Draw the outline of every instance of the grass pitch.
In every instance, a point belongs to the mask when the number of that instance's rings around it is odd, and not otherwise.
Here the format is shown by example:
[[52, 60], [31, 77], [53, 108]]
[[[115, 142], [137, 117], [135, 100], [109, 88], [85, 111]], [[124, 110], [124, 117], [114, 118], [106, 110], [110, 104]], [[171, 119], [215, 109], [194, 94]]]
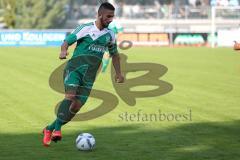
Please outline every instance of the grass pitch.
[[[1, 104], [0, 111], [0, 159], [9, 160], [13, 159], [58, 160], [77, 160], [81, 159], [102, 160], [111, 159], [126, 160], [208, 160], [225, 159], [238, 160], [240, 155], [240, 123], [239, 119], [240, 109], [240, 54], [228, 48], [211, 49], [207, 48], [145, 48], [141, 47], [127, 50], [121, 52], [128, 56], [127, 63], [151, 63], [164, 65], [169, 70], [159, 78], [173, 86], [172, 90], [165, 94], [149, 98], [136, 98], [136, 106], [128, 106], [115, 91], [112, 84], [109, 67], [106, 73], [99, 75], [94, 85], [94, 89], [105, 91], [114, 95], [119, 101], [116, 108], [103, 116], [87, 121], [79, 121], [71, 122], [63, 127], [63, 141], [46, 148], [41, 145], [41, 130], [49, 123], [55, 119], [54, 110], [55, 105], [63, 98], [63, 94], [56, 92], [49, 87], [48, 81], [51, 74], [63, 61], [58, 60], [59, 48], [0, 48], [0, 100]], [[91, 152], [82, 152], [76, 150], [74, 142], [78, 134], [83, 132], [88, 132], [94, 135], [96, 139], [96, 149]], [[154, 120], [144, 117], [159, 113], [160, 110], [162, 114], [171, 115], [187, 115], [191, 110], [191, 119], [179, 120]], [[80, 112], [83, 113], [96, 108], [101, 101], [91, 98]], [[146, 72], [134, 72], [126, 74], [128, 79], [144, 74]], [[154, 86], [137, 86], [134, 91], [154, 89]], [[136, 118], [138, 112], [142, 113], [140, 119]], [[126, 114], [133, 117], [126, 118]]]

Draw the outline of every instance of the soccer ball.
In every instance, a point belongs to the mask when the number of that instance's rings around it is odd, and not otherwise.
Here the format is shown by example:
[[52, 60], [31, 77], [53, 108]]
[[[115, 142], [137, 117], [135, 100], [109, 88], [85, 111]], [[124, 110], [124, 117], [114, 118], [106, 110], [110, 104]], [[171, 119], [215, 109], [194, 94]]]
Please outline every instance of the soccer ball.
[[95, 146], [96, 142], [95, 143], [95, 138], [93, 137], [94, 136], [88, 133], [81, 133], [83, 134], [79, 134], [76, 140], [76, 146], [78, 150], [87, 151], [93, 150]]

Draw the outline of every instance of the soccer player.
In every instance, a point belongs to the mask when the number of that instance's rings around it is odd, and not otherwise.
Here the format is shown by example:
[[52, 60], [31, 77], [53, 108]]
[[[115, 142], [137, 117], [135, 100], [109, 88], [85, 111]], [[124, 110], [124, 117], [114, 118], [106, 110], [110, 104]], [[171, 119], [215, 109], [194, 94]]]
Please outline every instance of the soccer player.
[[61, 52], [59, 56], [60, 59], [66, 59], [68, 53], [67, 51], [69, 46], [77, 42], [77, 44], [72, 57], [68, 62], [64, 70], [64, 80], [65, 96], [64, 100], [60, 104], [57, 113], [57, 118], [49, 125], [43, 129], [43, 146], [49, 146], [52, 141], [58, 142], [62, 138], [61, 129], [62, 126], [70, 121], [85, 103], [89, 95], [94, 82], [99, 67], [101, 63], [104, 52], [108, 50], [110, 55], [112, 58], [112, 62], [116, 72], [115, 79], [117, 83], [124, 83], [124, 77], [121, 72], [120, 62], [120, 58], [118, 53], [116, 41], [115, 36], [113, 32], [106, 27], [112, 22], [114, 15], [115, 9], [113, 5], [107, 2], [101, 4], [98, 10], [97, 21], [81, 25], [78, 27], [70, 34], [66, 37], [61, 47]]

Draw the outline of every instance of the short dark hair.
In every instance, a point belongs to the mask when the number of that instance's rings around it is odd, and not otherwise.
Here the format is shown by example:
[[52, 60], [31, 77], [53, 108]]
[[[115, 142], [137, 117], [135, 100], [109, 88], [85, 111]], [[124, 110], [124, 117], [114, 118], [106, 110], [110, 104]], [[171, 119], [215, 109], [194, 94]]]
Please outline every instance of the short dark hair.
[[106, 9], [110, 10], [115, 11], [115, 7], [110, 3], [109, 2], [105, 2], [101, 4], [98, 10], [98, 14], [99, 13], [104, 9]]

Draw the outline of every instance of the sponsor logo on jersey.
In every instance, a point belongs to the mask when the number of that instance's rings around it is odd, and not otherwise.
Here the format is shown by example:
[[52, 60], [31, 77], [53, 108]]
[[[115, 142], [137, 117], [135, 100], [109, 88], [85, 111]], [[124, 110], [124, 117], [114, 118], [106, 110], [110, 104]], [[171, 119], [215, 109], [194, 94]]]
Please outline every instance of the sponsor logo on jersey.
[[88, 49], [91, 51], [98, 52], [99, 53], [103, 53], [107, 50], [106, 47], [99, 45], [94, 44], [90, 45]]

